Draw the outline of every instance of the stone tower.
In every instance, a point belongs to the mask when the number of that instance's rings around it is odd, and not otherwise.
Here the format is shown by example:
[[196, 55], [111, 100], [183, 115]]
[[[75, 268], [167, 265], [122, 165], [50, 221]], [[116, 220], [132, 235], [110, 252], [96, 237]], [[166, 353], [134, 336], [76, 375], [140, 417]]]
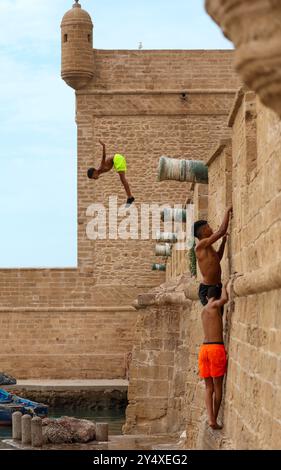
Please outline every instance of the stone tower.
[[61, 75], [63, 79], [68, 85], [77, 90], [83, 87], [93, 78], [94, 74], [93, 45], [93, 24], [90, 16], [86, 11], [82, 9], [79, 0], [76, 0], [71, 10], [67, 11], [62, 20], [61, 27], [62, 60], [61, 69]]

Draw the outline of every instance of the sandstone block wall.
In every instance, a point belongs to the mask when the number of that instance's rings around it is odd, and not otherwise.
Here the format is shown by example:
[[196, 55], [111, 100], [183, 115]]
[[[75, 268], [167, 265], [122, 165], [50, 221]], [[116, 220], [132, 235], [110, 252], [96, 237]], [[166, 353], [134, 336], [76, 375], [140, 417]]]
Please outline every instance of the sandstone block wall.
[[50, 307], [42, 308], [31, 308], [0, 309], [1, 349], [1, 370], [9, 371], [12, 375], [18, 378], [48, 379], [46, 378], [59, 379], [126, 378], [126, 368], [127, 354], [131, 351], [133, 343], [133, 336], [136, 320], [136, 313], [132, 307], [62, 308]]
[[[230, 138], [221, 140], [207, 163], [209, 170], [208, 198], [209, 202], [208, 207], [208, 214], [207, 218], [210, 225], [214, 231], [218, 230], [221, 224], [226, 211], [226, 208], [232, 205], [232, 140]], [[222, 268], [222, 277], [223, 281], [229, 280], [230, 270], [231, 239], [232, 220], [230, 220], [228, 232], [229, 236], [225, 249], [223, 259], [221, 264]], [[221, 239], [213, 246], [218, 250], [221, 243]]]
[[[280, 121], [273, 113], [261, 105], [253, 93], [249, 92], [238, 96], [229, 122], [233, 127], [232, 152], [232, 166], [231, 161], [230, 144], [216, 152], [209, 163], [209, 219], [215, 226], [219, 224], [221, 213], [229, 203], [232, 195], [234, 212], [230, 227], [230, 237], [223, 265], [224, 277], [227, 278], [229, 271], [243, 275], [234, 284], [234, 297], [225, 314], [225, 340], [228, 351], [228, 369], [221, 417], [224, 423], [223, 439], [216, 439], [206, 428], [204, 422], [204, 401], [201, 393], [187, 403], [189, 413], [187, 419], [187, 447], [206, 448], [263, 449], [280, 449], [280, 421], [278, 400], [280, 395], [280, 336], [279, 307], [280, 287], [276, 288], [280, 280], [274, 279], [271, 274], [273, 265], [277, 263], [280, 245], [278, 238], [280, 231], [280, 176], [279, 172], [280, 136]], [[190, 384], [185, 388], [188, 397]], [[218, 191], [212, 191], [212, 187], [217, 187]], [[272, 255], [273, 239], [275, 248]]]
[[175, 244], [173, 247], [172, 245], [172, 252], [171, 257], [167, 259], [166, 278], [167, 280], [174, 279], [181, 274], [185, 273], [185, 272], [189, 271], [189, 265], [188, 250], [177, 250], [177, 248]]
[[[280, 162], [281, 148], [281, 121], [273, 112], [266, 108], [250, 94], [246, 95], [237, 113], [233, 129], [233, 204], [234, 208], [233, 231], [232, 269], [246, 276], [249, 272], [252, 280], [249, 291], [239, 291], [239, 283], [235, 288], [239, 297], [235, 299], [235, 307], [232, 317], [232, 324], [230, 333], [228, 378], [226, 392], [226, 403], [225, 416], [226, 430], [237, 448], [253, 448], [276, 449], [280, 448], [281, 438], [280, 405], [281, 349], [280, 312], [279, 303], [281, 283], [279, 277], [274, 276], [274, 268], [280, 256], [281, 166]], [[258, 283], [258, 275], [260, 271], [264, 272], [262, 287]]]
[[188, 352], [186, 337], [188, 331], [186, 327], [187, 319], [181, 306], [164, 306], [160, 307], [152, 306], [140, 312], [138, 316], [137, 331], [138, 335], [134, 343], [133, 361], [130, 373], [130, 381], [128, 397], [129, 403], [126, 412], [127, 419], [124, 428], [124, 433], [157, 434], [165, 434], [172, 433], [184, 428], [184, 417], [185, 413], [184, 400], [185, 377]]
[[[128, 163], [128, 178], [136, 199], [135, 208], [140, 209], [140, 204], [145, 203], [167, 204], [182, 203], [186, 201], [188, 184], [184, 183], [180, 186], [175, 182], [157, 182], [157, 168], [160, 156], [164, 154], [179, 158], [206, 159], [211, 145], [226, 131], [225, 120], [233, 99], [233, 92], [239, 83], [231, 67], [232, 51], [94, 51], [96, 68], [95, 78], [86, 88], [77, 92], [77, 118], [80, 154], [81, 155], [78, 178], [80, 195], [79, 204], [79, 220], [81, 229], [79, 260], [88, 252], [87, 264], [91, 264], [90, 255], [94, 254], [94, 275], [97, 285], [112, 286], [118, 284], [120, 290], [127, 291], [129, 285], [145, 288], [158, 285], [166, 278], [163, 273], [151, 272], [151, 262], [158, 262], [154, 255], [154, 240], [97, 240], [94, 244], [85, 238], [85, 226], [90, 219], [84, 216], [87, 208], [93, 201], [107, 205], [109, 195], [117, 195], [119, 204], [123, 203], [126, 197], [117, 175], [112, 173], [94, 183], [85, 181], [85, 173], [88, 166], [100, 163], [101, 149], [97, 139], [102, 138], [106, 141], [109, 156], [117, 152], [125, 153]], [[213, 77], [209, 83], [205, 73]]]
[[[186, 420], [187, 438], [186, 445], [189, 448], [209, 449], [216, 448], [217, 442], [206, 426], [205, 398], [204, 394], [205, 388], [204, 381], [199, 378], [198, 369], [198, 359], [199, 349], [203, 339], [203, 335], [201, 317], [202, 306], [200, 302], [193, 301], [191, 309], [185, 313], [190, 317], [190, 340], [189, 342], [191, 350], [187, 373], [186, 390], [185, 388], [187, 417]], [[208, 203], [204, 202], [204, 208], [207, 204], [207, 209], [203, 217], [199, 210], [203, 203], [202, 185], [196, 185], [194, 193], [194, 197], [193, 201], [198, 214], [198, 219], [202, 218], [207, 219], [213, 230], [217, 230], [221, 224], [226, 208], [231, 204], [232, 194], [232, 140], [229, 138], [223, 138], [217, 144], [211, 152], [208, 160], [207, 160], [209, 180], [207, 195]], [[222, 268], [222, 278], [224, 283], [229, 278], [231, 267], [230, 261], [231, 247], [231, 232], [232, 220], [229, 229], [230, 236], [226, 245], [224, 257], [221, 264]], [[225, 334], [224, 341], [228, 349], [228, 343], [230, 323], [230, 315], [229, 308], [224, 308], [224, 326]], [[197, 266], [197, 280], [201, 283], [201, 273]], [[224, 402], [222, 404], [219, 418], [223, 419]], [[220, 240], [214, 246], [215, 250], [219, 248]]]
[[[224, 430], [219, 433], [210, 431], [206, 425], [206, 416], [204, 400], [204, 384], [198, 375], [198, 353], [202, 337], [202, 329], [200, 315], [202, 308], [196, 297], [196, 290], [188, 276], [183, 280], [169, 278], [167, 283], [162, 285], [159, 291], [167, 301], [161, 305], [148, 307], [141, 317], [133, 358], [133, 375], [130, 387], [126, 432], [137, 431], [156, 432], [181, 431], [184, 424], [187, 432], [185, 448], [212, 449], [279, 449], [281, 441], [280, 400], [281, 354], [280, 347], [280, 262], [279, 258], [280, 218], [280, 121], [275, 114], [263, 106], [252, 92], [239, 90], [229, 117], [229, 125], [232, 129], [232, 139], [223, 139], [208, 159], [209, 173], [208, 220], [215, 229], [219, 226], [226, 208], [232, 201], [234, 210], [229, 229], [230, 235], [222, 264], [224, 280], [235, 274], [232, 294], [224, 315], [224, 338], [228, 353], [228, 370], [224, 386], [224, 396], [219, 418], [224, 423]], [[167, 346], [162, 344], [167, 331], [175, 331], [177, 339], [184, 338], [183, 342], [176, 343], [171, 365], [165, 369], [158, 356], [167, 354]], [[145, 409], [145, 400], [149, 403], [149, 391], [159, 379], [158, 375], [163, 368], [166, 375], [152, 410]], [[202, 195], [199, 187], [194, 190], [195, 213], [201, 218], [199, 208], [202, 203]], [[175, 376], [179, 371], [182, 379], [180, 395], [170, 394], [176, 384]], [[140, 384], [145, 376], [150, 384], [143, 394]], [[181, 346], [183, 350], [185, 366], [176, 359]], [[145, 338], [150, 338], [145, 353], [141, 346]], [[173, 411], [177, 398], [180, 408], [180, 415]], [[153, 332], [157, 332], [157, 342], [152, 343]], [[175, 420], [169, 419], [171, 409]], [[161, 347], [160, 351], [155, 356], [155, 349]], [[173, 290], [173, 297], [168, 293]]]

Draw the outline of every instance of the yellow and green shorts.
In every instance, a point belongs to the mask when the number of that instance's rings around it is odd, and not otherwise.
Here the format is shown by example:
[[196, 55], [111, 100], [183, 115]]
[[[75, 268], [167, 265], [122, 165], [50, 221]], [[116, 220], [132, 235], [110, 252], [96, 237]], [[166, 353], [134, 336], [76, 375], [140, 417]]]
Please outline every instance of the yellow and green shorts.
[[124, 156], [120, 154], [115, 154], [113, 159], [113, 163], [115, 171], [118, 172], [125, 172], [127, 171], [127, 167], [126, 160]]

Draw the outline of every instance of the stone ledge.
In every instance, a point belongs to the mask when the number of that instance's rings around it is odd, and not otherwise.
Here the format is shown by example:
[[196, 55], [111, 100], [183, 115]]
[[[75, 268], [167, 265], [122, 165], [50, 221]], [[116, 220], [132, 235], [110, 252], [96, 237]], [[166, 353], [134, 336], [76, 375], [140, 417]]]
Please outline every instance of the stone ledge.
[[236, 296], [241, 297], [264, 292], [281, 288], [281, 261], [278, 261], [267, 266], [253, 271], [236, 277], [233, 282], [233, 291]]
[[247, 86], [243, 86], [237, 91], [232, 108], [229, 114], [228, 121], [227, 123], [228, 127], [232, 128], [236, 117], [243, 100], [245, 93], [250, 90], [249, 89]]
[[115, 312], [130, 311], [134, 312], [135, 310], [133, 306], [127, 305], [129, 306], [110, 306], [106, 307], [104, 306], [82, 307], [0, 307], [0, 313], [24, 313], [31, 312], [38, 313], [43, 312], [41, 313], [48, 312], [58, 313], [65, 312]]
[[0, 275], [2, 271], [3, 272], [6, 272], [5, 273], [10, 271], [14, 273], [27, 272], [37, 272], [41, 271], [46, 272], [63, 272], [61, 273], [67, 272], [65, 273], [72, 272], [76, 273], [81, 269], [81, 265], [76, 267], [37, 267], [31, 268], [33, 267], [27, 268], [7, 268], [1, 267], [0, 270]]
[[224, 138], [220, 140], [214, 150], [212, 151], [210, 156], [206, 163], [207, 166], [210, 166], [213, 162], [222, 152], [225, 148], [229, 146], [230, 148], [232, 145], [232, 139], [230, 138]]
[[173, 280], [165, 283], [147, 293], [140, 294], [134, 302], [133, 305], [137, 310], [146, 308], [155, 305], [178, 305], [185, 306], [190, 305], [190, 302], [198, 300], [198, 294], [197, 294], [199, 283], [187, 273], [186, 273]]
[[130, 89], [113, 89], [109, 90], [99, 89], [89, 91], [85, 90], [80, 90], [76, 91], [76, 95], [137, 95], [141, 94], [152, 95], [182, 94], [184, 93], [188, 95], [189, 94], [235, 94], [237, 90], [235, 89], [225, 89], [220, 89], [153, 89], [155, 90], [141, 89], [136, 90]]
[[206, 422], [202, 422], [200, 428], [201, 428], [198, 435], [198, 440], [196, 450], [235, 450], [229, 438], [225, 434], [223, 430], [213, 430]]
[[83, 380], [32, 380], [20, 380], [14, 385], [6, 385], [0, 386], [9, 392], [12, 392], [16, 390], [38, 391], [57, 390], [65, 391], [84, 390], [103, 390], [107, 389], [126, 390], [129, 384], [128, 380], [117, 379], [109, 380], [91, 380], [87, 379]]

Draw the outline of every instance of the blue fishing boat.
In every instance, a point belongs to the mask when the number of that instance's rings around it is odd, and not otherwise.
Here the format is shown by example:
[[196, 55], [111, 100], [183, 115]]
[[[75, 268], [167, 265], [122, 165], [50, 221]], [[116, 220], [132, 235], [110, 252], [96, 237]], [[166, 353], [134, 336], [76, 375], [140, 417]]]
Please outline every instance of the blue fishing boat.
[[29, 414], [32, 416], [37, 416], [43, 418], [47, 417], [48, 413], [48, 406], [43, 404], [19, 397], [4, 390], [0, 388], [0, 426], [11, 425], [12, 421], [12, 416], [13, 412], [18, 411], [22, 412], [24, 414]]

